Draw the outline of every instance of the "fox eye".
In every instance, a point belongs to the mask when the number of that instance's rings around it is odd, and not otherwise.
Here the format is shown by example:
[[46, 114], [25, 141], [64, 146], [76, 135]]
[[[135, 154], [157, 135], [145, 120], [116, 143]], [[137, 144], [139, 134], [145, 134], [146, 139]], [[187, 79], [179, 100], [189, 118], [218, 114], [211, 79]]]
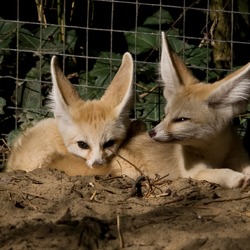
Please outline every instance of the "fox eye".
[[107, 148], [113, 146], [115, 144], [115, 140], [110, 140], [106, 142], [105, 142], [103, 146], [105, 148]]
[[172, 121], [174, 122], [182, 122], [190, 120], [190, 118], [182, 117], [178, 118], [177, 118]]
[[78, 147], [82, 149], [89, 149], [89, 145], [83, 141], [77, 141]]

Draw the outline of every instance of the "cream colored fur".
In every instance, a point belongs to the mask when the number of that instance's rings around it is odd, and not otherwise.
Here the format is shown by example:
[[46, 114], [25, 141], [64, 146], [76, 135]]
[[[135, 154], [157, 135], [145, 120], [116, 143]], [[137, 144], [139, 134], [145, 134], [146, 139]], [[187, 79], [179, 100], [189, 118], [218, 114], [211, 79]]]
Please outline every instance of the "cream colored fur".
[[133, 61], [130, 53], [125, 53], [123, 57], [122, 63], [116, 75], [100, 100], [85, 101], [81, 99], [76, 91], [64, 75], [59, 66], [57, 58], [53, 57], [51, 61], [51, 69], [53, 84], [51, 98], [52, 102], [51, 105], [55, 118], [42, 120], [32, 128], [26, 130], [14, 143], [12, 147], [10, 156], [7, 163], [7, 170], [23, 169], [29, 171], [42, 166], [46, 166], [52, 156], [69, 152], [86, 160], [87, 165], [90, 167], [106, 164], [112, 157], [126, 137], [130, 124], [128, 113], [133, 103], [134, 90], [133, 83]]
[[[62, 124], [58, 127], [55, 118], [42, 122], [49, 123], [45, 126], [38, 125], [26, 133], [23, 139], [18, 139], [11, 157], [17, 160], [16, 149], [25, 148], [17, 158], [29, 156], [30, 152], [26, 150], [27, 141], [46, 145], [43, 135], [47, 131], [53, 154], [47, 153], [49, 157], [42, 163], [35, 166], [47, 166], [64, 171], [69, 175], [82, 175], [105, 174], [118, 175], [125, 174], [134, 179], [142, 174], [153, 178], [157, 175], [162, 176], [168, 175], [168, 178], [188, 177], [217, 183], [225, 187], [233, 188], [249, 185], [250, 174], [249, 160], [240, 139], [230, 126], [231, 119], [245, 110], [250, 94], [250, 64], [248, 64], [224, 79], [213, 84], [206, 84], [198, 81], [190, 72], [179, 57], [170, 49], [162, 33], [162, 53], [160, 67], [160, 71], [164, 88], [164, 95], [167, 100], [165, 119], [150, 132], [138, 132], [127, 138], [116, 152], [120, 156], [115, 156], [106, 164], [90, 168], [84, 159], [79, 154], [77, 155], [65, 147], [59, 146], [65, 143], [62, 138], [64, 130], [73, 130], [74, 125], [70, 126], [66, 119], [71, 119], [72, 113], [67, 117], [62, 119]], [[101, 129], [98, 137], [92, 132], [93, 119], [85, 121], [85, 114], [82, 113], [83, 117], [82, 124], [88, 128], [90, 137], [98, 141], [101, 135], [105, 136], [108, 131]], [[75, 92], [70, 100], [66, 101], [72, 112], [78, 111], [78, 106], [74, 105]], [[35, 140], [33, 133], [41, 137], [40, 141]], [[39, 151], [33, 150], [33, 154], [39, 158]], [[112, 101], [113, 95], [109, 95], [106, 102]], [[9, 161], [8, 168], [14, 167], [13, 162]], [[26, 165], [22, 163], [22, 169], [30, 170]], [[88, 116], [92, 116], [93, 110], [89, 111]], [[105, 118], [100, 122], [105, 123]], [[55, 96], [59, 93], [54, 93], [54, 100]], [[60, 106], [59, 109], [59, 117], [60, 119]], [[109, 151], [114, 151], [109, 147]], [[130, 72], [132, 76], [132, 67]]]

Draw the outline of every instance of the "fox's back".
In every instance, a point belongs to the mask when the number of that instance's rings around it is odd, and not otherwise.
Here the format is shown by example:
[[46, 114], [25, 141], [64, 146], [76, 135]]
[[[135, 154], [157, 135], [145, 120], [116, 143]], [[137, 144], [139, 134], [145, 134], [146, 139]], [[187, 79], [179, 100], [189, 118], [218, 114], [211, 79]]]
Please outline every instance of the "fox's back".
[[[119, 156], [117, 156], [113, 159], [110, 166], [114, 169], [120, 170], [120, 174], [125, 174], [132, 178], [136, 178], [140, 175], [144, 175], [153, 178], [157, 175], [162, 177], [168, 175], [169, 178], [175, 178], [181, 175], [178, 167], [180, 163], [179, 161], [180, 157], [180, 149], [179, 145], [173, 144], [168, 144], [155, 141], [149, 137], [148, 133], [144, 132], [137, 135], [131, 138], [122, 146], [118, 152]], [[137, 172], [136, 168], [141, 169]]]
[[11, 153], [7, 163], [7, 171], [22, 169], [26, 171], [30, 171], [36, 168], [46, 166], [47, 162], [49, 162], [52, 155], [58, 153], [65, 154], [67, 151], [62, 139], [58, 131], [56, 120], [52, 118], [48, 118], [50, 119], [45, 119], [39, 122], [34, 126], [24, 131], [17, 139], [13, 144], [11, 149]]

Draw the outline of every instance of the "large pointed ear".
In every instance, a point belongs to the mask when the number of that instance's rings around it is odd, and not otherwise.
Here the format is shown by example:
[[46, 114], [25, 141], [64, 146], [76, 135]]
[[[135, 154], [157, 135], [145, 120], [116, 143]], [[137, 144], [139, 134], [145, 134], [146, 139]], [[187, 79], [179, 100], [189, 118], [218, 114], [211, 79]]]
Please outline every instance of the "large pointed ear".
[[160, 71], [161, 77], [163, 81], [164, 87], [164, 95], [166, 99], [170, 98], [178, 89], [179, 87], [197, 83], [199, 82], [193, 75], [181, 59], [171, 48], [167, 40], [166, 40], [164, 32], [162, 32], [162, 49], [160, 67]]
[[250, 62], [248, 64], [221, 80], [211, 85], [211, 91], [207, 100], [209, 105], [214, 108], [222, 109], [223, 113], [229, 112], [228, 114], [232, 118], [235, 116], [240, 114], [245, 111], [247, 103], [250, 99]]
[[110, 85], [109, 85], [101, 99], [103, 101], [108, 103], [113, 107], [114, 107], [118, 115], [128, 112], [131, 107], [133, 103], [134, 92], [133, 85], [133, 60], [131, 55], [127, 51], [123, 56], [121, 65]]
[[67, 78], [62, 71], [59, 65], [59, 64], [58, 60], [56, 56], [53, 56], [51, 60], [51, 70], [52, 80], [53, 84], [52, 91], [50, 98], [52, 102], [51, 105], [50, 105], [54, 113], [55, 117], [65, 116], [68, 112], [69, 107], [74, 104], [75, 104], [77, 100], [81, 100], [80, 96]]

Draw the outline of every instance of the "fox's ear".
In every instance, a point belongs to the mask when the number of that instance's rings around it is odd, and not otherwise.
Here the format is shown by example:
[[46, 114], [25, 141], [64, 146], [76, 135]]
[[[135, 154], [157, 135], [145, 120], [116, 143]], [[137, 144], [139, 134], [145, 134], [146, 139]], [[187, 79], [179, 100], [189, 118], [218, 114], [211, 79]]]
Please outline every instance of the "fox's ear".
[[181, 59], [171, 48], [167, 40], [166, 40], [164, 32], [162, 32], [162, 49], [160, 67], [160, 71], [161, 77], [163, 81], [164, 87], [164, 95], [166, 99], [170, 98], [178, 89], [179, 87], [194, 84], [199, 82], [193, 75]]
[[110, 85], [109, 85], [101, 99], [101, 100], [106, 102], [110, 105], [116, 109], [118, 115], [128, 112], [131, 107], [133, 102], [132, 102], [134, 94], [133, 87], [133, 60], [131, 55], [127, 51], [123, 56], [121, 65]]
[[67, 78], [62, 71], [59, 65], [59, 64], [58, 60], [56, 56], [53, 56], [51, 60], [51, 72], [53, 85], [52, 90], [51, 97], [50, 97], [52, 101], [51, 105], [50, 105], [54, 113], [55, 117], [61, 116], [65, 116], [68, 112], [69, 107], [73, 104], [76, 103], [77, 100], [81, 100], [80, 96]]
[[245, 111], [248, 102], [250, 98], [250, 63], [249, 63], [238, 70], [232, 73], [223, 79], [211, 85], [211, 90], [207, 100], [209, 105], [212, 107], [223, 110], [224, 113], [229, 112], [228, 114], [233, 117], [240, 114]]

